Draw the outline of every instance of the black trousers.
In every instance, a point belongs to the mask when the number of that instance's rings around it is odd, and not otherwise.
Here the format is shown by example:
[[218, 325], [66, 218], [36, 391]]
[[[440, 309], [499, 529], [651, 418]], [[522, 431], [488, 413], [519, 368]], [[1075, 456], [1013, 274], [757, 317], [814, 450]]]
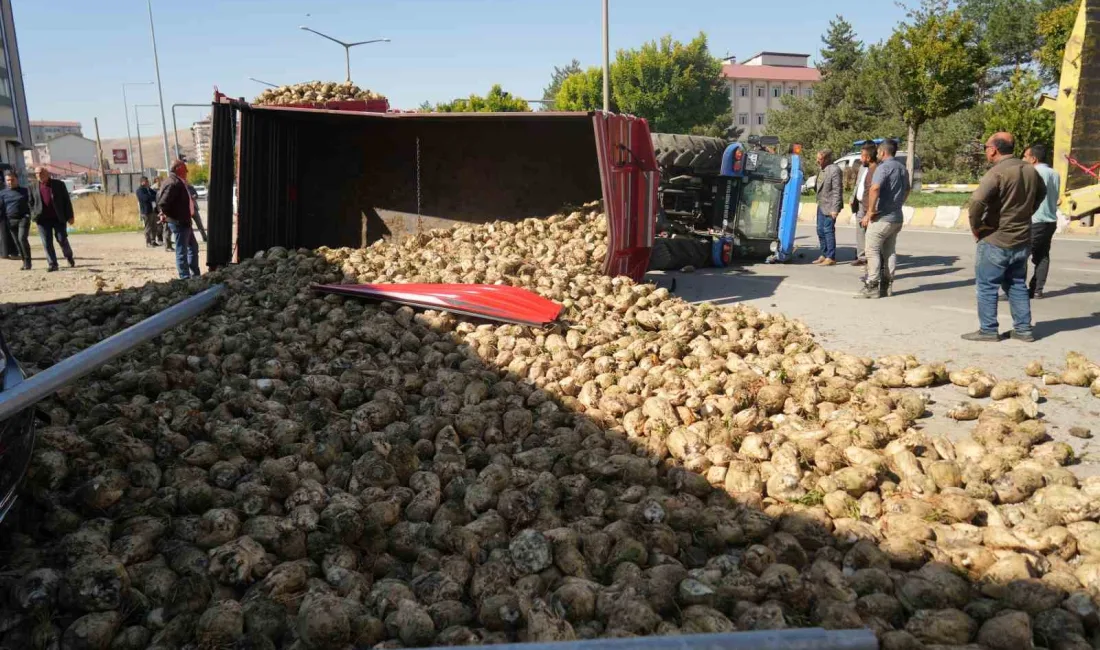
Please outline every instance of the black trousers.
[[1037, 291], [1043, 291], [1048, 274], [1050, 263], [1050, 253], [1052, 240], [1057, 227], [1057, 222], [1031, 223], [1031, 261], [1034, 268], [1032, 277], [1029, 283], [1029, 291], [1033, 294]]
[[29, 238], [29, 233], [31, 220], [29, 216], [16, 218], [9, 217], [7, 220], [7, 229], [10, 233], [11, 237], [14, 241], [15, 248], [22, 259], [25, 267], [30, 268], [32, 259]]

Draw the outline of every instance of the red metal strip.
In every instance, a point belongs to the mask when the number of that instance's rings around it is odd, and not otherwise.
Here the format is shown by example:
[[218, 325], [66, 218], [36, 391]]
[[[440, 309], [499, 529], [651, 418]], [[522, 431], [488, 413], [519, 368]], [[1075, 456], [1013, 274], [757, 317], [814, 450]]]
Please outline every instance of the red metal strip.
[[435, 309], [500, 321], [539, 326], [552, 322], [559, 316], [562, 306], [522, 288], [505, 285], [426, 284], [384, 284], [338, 285], [313, 285], [316, 291], [357, 297], [372, 298], [429, 309]]

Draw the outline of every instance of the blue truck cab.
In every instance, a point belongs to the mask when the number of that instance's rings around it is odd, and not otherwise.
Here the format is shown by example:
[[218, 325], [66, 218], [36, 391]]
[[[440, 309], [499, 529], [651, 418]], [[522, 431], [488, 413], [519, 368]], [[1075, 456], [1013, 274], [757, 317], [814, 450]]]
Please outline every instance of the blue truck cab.
[[763, 147], [749, 148], [738, 141], [729, 145], [724, 153], [720, 170], [719, 190], [726, 200], [721, 202], [724, 211], [723, 228], [733, 240], [733, 249], [745, 257], [766, 257], [768, 262], [787, 262], [793, 253], [803, 177], [800, 146], [792, 146], [788, 154], [778, 154]]

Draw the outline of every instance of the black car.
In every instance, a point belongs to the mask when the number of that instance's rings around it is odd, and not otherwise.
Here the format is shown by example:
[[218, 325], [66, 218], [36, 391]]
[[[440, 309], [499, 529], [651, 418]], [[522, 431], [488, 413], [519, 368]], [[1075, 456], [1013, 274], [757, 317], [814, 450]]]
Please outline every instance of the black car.
[[[0, 521], [6, 515], [16, 500], [18, 489], [27, 471], [30, 462], [35, 440], [35, 407], [31, 405], [0, 422]], [[19, 386], [25, 380], [25, 374], [10, 350], [1, 332], [0, 335], [0, 354], [4, 365], [0, 371], [0, 397]]]

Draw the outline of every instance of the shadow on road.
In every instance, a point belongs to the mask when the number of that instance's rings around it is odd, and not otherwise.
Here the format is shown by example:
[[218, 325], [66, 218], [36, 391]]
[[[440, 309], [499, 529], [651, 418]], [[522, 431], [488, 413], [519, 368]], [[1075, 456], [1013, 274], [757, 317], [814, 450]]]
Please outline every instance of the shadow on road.
[[1054, 335], [1059, 333], [1077, 331], [1087, 329], [1094, 327], [1100, 327], [1100, 312], [1094, 312], [1091, 316], [1071, 317], [1047, 321], [1037, 322], [1034, 326], [1034, 333], [1036, 337], [1042, 338]]
[[1088, 256], [1092, 259], [1100, 259], [1100, 251], [1095, 251], [1088, 253]]
[[923, 267], [934, 267], [939, 266], [952, 267], [961, 259], [957, 256], [951, 255], [906, 255], [898, 254], [897, 269], [905, 269]]
[[1100, 292], [1100, 283], [1077, 283], [1072, 286], [1054, 291], [1044, 292], [1044, 298], [1056, 297], [1059, 296], [1086, 293], [1096, 293]]
[[718, 306], [771, 297], [775, 294], [777, 288], [786, 278], [782, 276], [773, 276], [759, 275], [749, 270], [728, 269], [724, 270], [708, 269], [691, 274], [667, 274], [676, 279], [676, 295], [689, 302], [710, 302]]
[[973, 286], [974, 280], [970, 277], [969, 279], [956, 281], [926, 284], [921, 285], [914, 288], [897, 291], [894, 292], [894, 296], [920, 293], [925, 292], [945, 290]]
[[955, 273], [956, 269], [952, 268], [946, 268], [942, 269], [932, 269], [908, 273], [899, 273], [895, 274], [895, 280], [902, 279], [907, 279], [923, 277], [929, 277], [945, 275]]

